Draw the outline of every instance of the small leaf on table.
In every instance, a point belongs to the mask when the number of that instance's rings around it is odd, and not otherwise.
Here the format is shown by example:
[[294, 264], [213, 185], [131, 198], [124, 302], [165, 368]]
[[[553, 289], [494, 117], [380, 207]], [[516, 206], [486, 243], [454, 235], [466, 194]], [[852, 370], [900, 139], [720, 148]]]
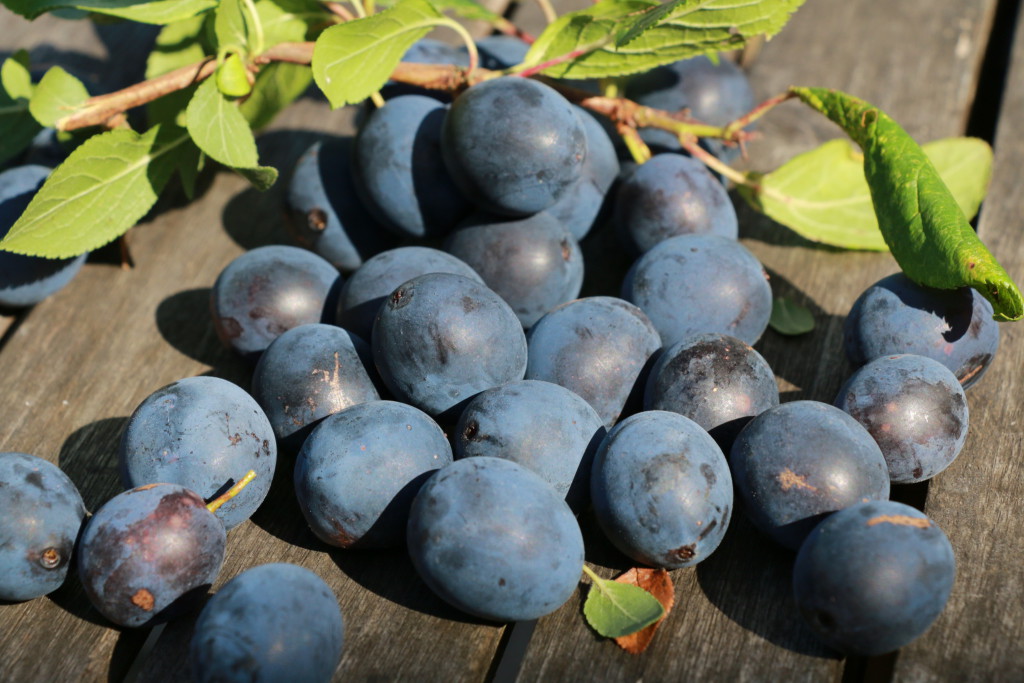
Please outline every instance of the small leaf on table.
[[603, 579], [592, 572], [588, 567], [584, 569], [593, 582], [584, 604], [584, 614], [589, 624], [603, 637], [617, 638], [634, 633], [656, 622], [664, 616], [665, 610], [660, 601], [640, 586]]
[[665, 611], [662, 617], [650, 625], [634, 633], [614, 639], [618, 645], [631, 654], [639, 654], [646, 650], [650, 644], [659, 626], [674, 606], [674, 588], [669, 572], [663, 569], [639, 568], [632, 568], [614, 580], [619, 583], [638, 586], [652, 595], [659, 601]]
[[769, 322], [769, 326], [778, 333], [789, 336], [801, 335], [814, 330], [815, 322], [812, 313], [806, 308], [784, 297], [774, 297], [773, 304]]

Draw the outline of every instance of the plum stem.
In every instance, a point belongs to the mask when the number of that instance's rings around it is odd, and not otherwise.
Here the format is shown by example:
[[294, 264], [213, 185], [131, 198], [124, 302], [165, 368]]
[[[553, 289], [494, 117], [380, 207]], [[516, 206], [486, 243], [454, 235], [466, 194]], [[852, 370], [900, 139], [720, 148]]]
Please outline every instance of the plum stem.
[[211, 513], [215, 513], [219, 508], [239, 494], [256, 476], [255, 470], [249, 470], [247, 474], [238, 482], [224, 493], [209, 502], [206, 506]]

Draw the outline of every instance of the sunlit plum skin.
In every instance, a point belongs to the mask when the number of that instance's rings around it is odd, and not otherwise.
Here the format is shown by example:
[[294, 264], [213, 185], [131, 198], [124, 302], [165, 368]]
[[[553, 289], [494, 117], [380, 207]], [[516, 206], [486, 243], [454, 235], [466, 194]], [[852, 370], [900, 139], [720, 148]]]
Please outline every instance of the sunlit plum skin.
[[445, 242], [445, 250], [470, 266], [482, 278], [483, 282], [511, 306], [524, 328], [529, 328], [551, 309], [578, 296], [583, 282], [584, 268], [583, 258], [577, 241], [560, 221], [544, 211], [525, 218], [506, 220], [478, 213], [466, 220]]
[[688, 418], [668, 411], [647, 411], [628, 417], [611, 430], [595, 457], [591, 479], [591, 496], [596, 519], [609, 540], [625, 554], [643, 564], [668, 569], [693, 566], [710, 556], [719, 545], [729, 525], [733, 503], [733, 488], [728, 464], [721, 450], [705, 430]]
[[353, 166], [357, 188], [367, 208], [376, 215], [383, 225], [402, 237], [442, 236], [454, 229], [457, 223], [471, 212], [471, 204], [458, 190], [445, 168], [440, 147], [441, 129], [447, 107], [431, 97], [419, 95], [407, 95], [390, 99], [385, 106], [373, 112], [360, 130], [355, 140]]
[[327, 418], [315, 429], [303, 445], [296, 462], [294, 480], [299, 507], [314, 534], [327, 544], [343, 548], [396, 547], [403, 545], [410, 506], [416, 493], [433, 471], [449, 465], [453, 458], [450, 444], [439, 426], [423, 412], [406, 404], [390, 401], [373, 401], [351, 407]]
[[190, 673], [197, 683], [254, 683], [291, 680], [313, 683], [330, 681], [342, 655], [344, 627], [342, 615], [335, 594], [320, 577], [311, 571], [293, 564], [276, 563], [256, 566], [241, 573], [225, 584], [205, 605], [196, 622], [189, 650]]
[[606, 433], [602, 420], [590, 404], [570, 390], [552, 383], [534, 380], [523, 380], [487, 390], [477, 395], [464, 409], [455, 428], [453, 443], [456, 458], [485, 456], [503, 458], [513, 461], [535, 472], [551, 485], [577, 511], [582, 510], [589, 499], [589, 479], [593, 456]]
[[0, 600], [11, 601], [29, 600], [52, 592], [63, 585], [79, 531], [86, 513], [83, 501], [73, 482], [55, 465], [43, 459], [23, 453], [0, 453]]
[[322, 322], [329, 293], [336, 284], [340, 287], [341, 275], [329, 262], [313, 253], [297, 247], [275, 245], [256, 248], [242, 254], [227, 265], [214, 283], [211, 294], [211, 311], [215, 330], [224, 345], [254, 362], [271, 342], [287, 330], [303, 324]]
[[926, 631], [945, 607], [955, 579], [955, 559], [950, 542], [940, 528], [923, 513], [905, 504], [889, 501], [872, 501], [855, 505], [835, 513], [818, 525], [800, 548], [794, 567], [793, 585], [796, 602], [805, 621], [826, 644], [846, 654], [865, 656], [875, 656], [896, 650], [908, 644]]
[[759, 529], [781, 545], [795, 550], [815, 525], [826, 515], [866, 500], [887, 500], [890, 490], [888, 472], [884, 457], [869, 433], [854, 419], [834, 406], [812, 401], [795, 401], [767, 410], [746, 425], [736, 439], [728, 456], [736, 489], [743, 501], [746, 513]]
[[121, 626], [135, 627], [151, 625], [193, 608], [215, 579], [222, 565], [225, 550], [226, 532], [220, 520], [206, 508], [203, 500], [194, 492], [175, 484], [162, 483], [143, 486], [122, 493], [107, 502], [87, 523], [78, 545], [78, 574], [89, 600], [107, 619]]
[[383, 381], [394, 396], [442, 419], [455, 419], [464, 404], [480, 391], [523, 378], [527, 361], [526, 337], [513, 310], [493, 291], [474, 280], [448, 273], [430, 273], [401, 284], [383, 304], [375, 322], [372, 338], [373, 357]]
[[721, 334], [706, 334], [681, 341], [664, 351], [652, 368], [645, 387], [644, 410], [665, 410], [675, 412], [691, 419], [709, 432], [723, 450], [727, 452], [739, 431], [753, 417], [779, 404], [779, 392], [773, 372], [765, 359], [751, 347], [734, 337]]
[[687, 234], [712, 234], [736, 240], [738, 236], [738, 223], [735, 209], [723, 185], [697, 160], [678, 154], [659, 154], [640, 166], [618, 187], [615, 197], [614, 222], [619, 235], [625, 245], [636, 253], [645, 253], [657, 244], [671, 237]]
[[554, 89], [537, 81], [515, 77], [504, 77], [486, 81], [470, 88], [453, 102], [445, 118], [441, 148], [448, 171], [462, 192], [486, 212], [512, 216], [530, 215], [550, 207], [580, 179], [586, 154], [587, 141], [584, 125], [571, 104]]
[[772, 296], [765, 271], [755, 256], [737, 241], [717, 235], [705, 234], [690, 234], [670, 238], [659, 243], [636, 261], [627, 274], [622, 287], [623, 298], [641, 308], [660, 333], [663, 345], [667, 347], [698, 334], [711, 333], [729, 334], [752, 346], [766, 329], [771, 312]]
[[950, 370], [936, 360], [916, 355], [882, 356], [860, 368], [839, 391], [835, 405], [852, 416], [866, 428], [878, 444], [886, 460], [891, 482], [901, 484], [924, 481], [936, 475], [950, 465], [960, 452], [966, 440], [969, 421], [969, 412], [964, 390]]
[[582, 240], [599, 220], [607, 202], [606, 197], [619, 174], [620, 167], [615, 146], [608, 134], [592, 113], [574, 104], [576, 111], [584, 125], [587, 142], [587, 152], [580, 178], [547, 212], [562, 222], [577, 240]]
[[229, 530], [250, 517], [266, 497], [276, 468], [277, 452], [273, 428], [258, 403], [238, 385], [216, 377], [200, 376], [180, 380], [154, 392], [139, 405], [129, 419], [119, 445], [119, 465], [122, 484], [127, 488], [162, 482], [179, 484], [209, 500], [239, 481], [252, 469], [257, 477], [235, 497], [223, 505], [215, 514]]
[[470, 457], [455, 462], [432, 476], [418, 493], [412, 505], [407, 533], [409, 554], [420, 577], [439, 597], [461, 610], [478, 617], [501, 622], [536, 619], [557, 609], [572, 595], [578, 583], [584, 560], [583, 536], [570, 508], [554, 489], [533, 472], [509, 460], [487, 457]]
[[855, 302], [844, 324], [844, 347], [848, 358], [855, 367], [882, 356], [904, 354], [923, 355], [941, 363], [953, 372], [966, 390], [979, 381], [993, 360], [999, 345], [998, 323], [993, 320], [993, 306], [974, 290], [966, 287], [954, 290], [940, 290], [917, 285], [900, 272], [882, 279], [867, 289]]
[[452, 255], [440, 250], [421, 246], [401, 247], [383, 252], [370, 259], [343, 284], [338, 301], [337, 323], [366, 340], [371, 340], [374, 321], [382, 303], [401, 284], [415, 277], [434, 272], [444, 272], [463, 276], [483, 284], [483, 280], [471, 267]]
[[[34, 305], [66, 286], [81, 268], [87, 258], [87, 254], [67, 259], [48, 259], [0, 251], [0, 307], [20, 308]], [[52, 170], [42, 165], [28, 165], [9, 169], [0, 173], [0, 240], [4, 237], [27, 207]]]
[[372, 256], [390, 247], [394, 239], [371, 215], [358, 198], [351, 168], [352, 142], [350, 137], [316, 142], [299, 158], [289, 182], [287, 200], [290, 231], [297, 242], [325, 259], [343, 273], [353, 272]]
[[264, 411], [283, 450], [292, 453], [297, 452], [308, 433], [321, 419], [351, 406], [380, 398], [371, 374], [376, 374], [370, 349], [362, 339], [340, 327], [315, 323], [294, 328], [279, 336], [261, 356], [254, 371], [251, 393]]
[[628, 302], [612, 297], [588, 297], [566, 303], [552, 310], [534, 325], [528, 338], [529, 350], [526, 378], [546, 381], [561, 385], [584, 398], [598, 413], [607, 428], [618, 420], [634, 393], [641, 396], [646, 378], [644, 371], [651, 357], [662, 346], [657, 331], [641, 310]]

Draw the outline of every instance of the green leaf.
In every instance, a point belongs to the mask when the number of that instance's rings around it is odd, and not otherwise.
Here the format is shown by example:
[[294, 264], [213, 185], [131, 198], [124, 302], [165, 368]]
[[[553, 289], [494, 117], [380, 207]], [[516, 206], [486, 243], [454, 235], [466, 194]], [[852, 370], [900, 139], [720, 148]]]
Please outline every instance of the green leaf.
[[574, 58], [548, 67], [541, 72], [551, 77], [584, 79], [622, 76], [648, 70], [656, 66], [707, 53], [735, 49], [744, 45], [748, 39], [758, 35], [772, 36], [778, 33], [805, 0], [677, 0], [664, 4], [646, 0], [603, 0], [591, 7], [564, 15], [547, 27], [532, 46], [524, 62], [529, 67], [570, 56]]
[[429, 32], [440, 20], [447, 21], [433, 7], [422, 0], [403, 0], [398, 5], [375, 15], [334, 26], [324, 31], [316, 42], [312, 59], [313, 77], [334, 108], [361, 101], [382, 87], [409, 47]]
[[49, 69], [37, 85], [29, 103], [29, 109], [36, 120], [43, 126], [54, 126], [60, 119], [73, 113], [89, 98], [89, 93], [80, 81], [60, 67], [54, 66]]
[[249, 50], [249, 33], [248, 16], [241, 0], [221, 0], [215, 13], [214, 28], [218, 49], [224, 50], [232, 48], [245, 51]]
[[[739, 186], [739, 192], [755, 208], [809, 240], [849, 249], [888, 250], [878, 224], [863, 168], [863, 156], [845, 139], [836, 139], [825, 143], [814, 150], [795, 157], [771, 173], [749, 175], [755, 186]], [[992, 153], [987, 143], [975, 138], [950, 138], [926, 144], [923, 148], [968, 218], [975, 216], [985, 193], [991, 173]]]
[[241, 58], [237, 53], [231, 53], [218, 68], [216, 74], [216, 80], [218, 88], [225, 96], [238, 98], [246, 96], [251, 92], [252, 86], [248, 78], [248, 72]]
[[19, 51], [6, 59], [0, 69], [0, 126], [0, 164], [5, 163], [19, 154], [30, 144], [32, 139], [41, 129], [29, 110], [29, 99], [33, 88], [30, 77], [25, 85], [28, 72], [28, 55], [23, 51]]
[[188, 135], [182, 129], [155, 127], [141, 135], [130, 130], [119, 129], [95, 135], [84, 142], [53, 172], [0, 244], [0, 248], [22, 254], [52, 258], [69, 258], [101, 246], [123, 234], [140, 220], [155, 202], [174, 169], [176, 149], [188, 141]]
[[772, 329], [781, 334], [791, 336], [804, 334], [814, 329], [815, 323], [812, 313], [806, 308], [786, 298], [775, 296], [769, 321], [769, 325]]
[[32, 83], [29, 67], [29, 57], [28, 52], [22, 49], [17, 51], [5, 60], [0, 70], [0, 82], [8, 97], [14, 100], [23, 99], [27, 101], [32, 96], [34, 88]]
[[150, 79], [201, 60], [208, 54], [204, 39], [205, 15], [190, 18], [165, 26], [157, 36], [154, 47], [147, 60], [145, 78]]
[[251, 128], [237, 106], [222, 95], [213, 79], [208, 79], [199, 85], [186, 110], [187, 130], [198, 147], [214, 160], [232, 168], [247, 178], [260, 190], [266, 190], [276, 179], [276, 169], [259, 166], [257, 149]]
[[485, 7], [474, 0], [430, 0], [430, 4], [439, 11], [450, 11], [457, 16], [470, 20], [484, 21], [493, 24], [503, 23], [504, 18], [500, 15]]
[[315, 28], [330, 24], [330, 15], [324, 9], [322, 4], [313, 0], [261, 0], [255, 4], [263, 30], [265, 45], [269, 46], [284, 42], [302, 42], [311, 38]]
[[269, 124], [276, 115], [304, 93], [312, 81], [312, 72], [307, 66], [285, 63], [273, 63], [263, 68], [257, 76], [251, 95], [241, 103], [239, 109], [253, 130], [257, 130]]
[[600, 635], [610, 638], [618, 638], [638, 631], [659, 620], [664, 614], [664, 607], [654, 596], [639, 586], [602, 579], [585, 566], [584, 570], [593, 582], [584, 604], [584, 614], [588, 622]]
[[30, 19], [34, 18], [46, 12], [70, 8], [122, 18], [143, 23], [160, 24], [168, 24], [197, 15], [217, 5], [217, 0], [97, 0], [78, 2], [71, 0], [3, 0], [3, 4], [13, 11]]
[[864, 170], [881, 232], [893, 255], [906, 275], [919, 284], [941, 289], [951, 289], [967, 286], [975, 287], [993, 306], [995, 319], [1003, 322], [1024, 318], [1024, 298], [1017, 286], [977, 236], [966, 217], [926, 154], [899, 124], [877, 107], [845, 93], [821, 88], [791, 88], [792, 93], [839, 125], [864, 151]]

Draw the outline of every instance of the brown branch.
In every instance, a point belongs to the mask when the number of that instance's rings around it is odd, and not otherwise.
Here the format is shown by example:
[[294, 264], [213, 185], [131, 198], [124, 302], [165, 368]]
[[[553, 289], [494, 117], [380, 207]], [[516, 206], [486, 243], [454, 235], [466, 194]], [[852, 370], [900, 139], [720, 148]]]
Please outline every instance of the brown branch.
[[344, 21], [353, 21], [356, 17], [346, 8], [339, 2], [324, 2], [324, 7], [330, 12]]

